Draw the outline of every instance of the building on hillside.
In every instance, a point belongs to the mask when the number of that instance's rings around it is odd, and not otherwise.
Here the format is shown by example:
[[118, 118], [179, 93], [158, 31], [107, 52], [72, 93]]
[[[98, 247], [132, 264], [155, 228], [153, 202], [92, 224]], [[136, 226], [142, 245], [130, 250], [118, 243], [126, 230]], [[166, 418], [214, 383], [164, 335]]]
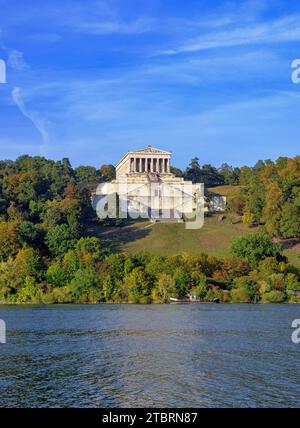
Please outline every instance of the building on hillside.
[[171, 152], [149, 146], [143, 149], [127, 152], [123, 158], [116, 164], [116, 179], [99, 185], [93, 197], [93, 205], [99, 216], [103, 218], [116, 216], [136, 218], [141, 217], [150, 219], [154, 222], [180, 222], [188, 218], [190, 222], [200, 208], [203, 212], [204, 202], [204, 186], [200, 183], [195, 184], [171, 173]]

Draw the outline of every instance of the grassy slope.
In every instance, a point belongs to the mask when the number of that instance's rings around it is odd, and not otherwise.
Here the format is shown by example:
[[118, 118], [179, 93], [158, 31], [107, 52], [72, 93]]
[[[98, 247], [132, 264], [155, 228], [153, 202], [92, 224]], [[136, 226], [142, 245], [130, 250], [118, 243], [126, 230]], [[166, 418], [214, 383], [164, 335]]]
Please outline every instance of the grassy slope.
[[[203, 228], [198, 230], [186, 230], [184, 224], [152, 224], [146, 221], [135, 222], [131, 225], [123, 227], [102, 227], [97, 224], [88, 228], [88, 233], [98, 236], [102, 239], [103, 243], [114, 251], [134, 252], [143, 250], [153, 253], [166, 255], [175, 254], [182, 252], [187, 252], [193, 254], [199, 254], [202, 252], [212, 255], [219, 256], [223, 256], [230, 253], [230, 242], [233, 237], [238, 236], [242, 236], [254, 230], [246, 227], [241, 224], [231, 224], [229, 220], [218, 221], [218, 215], [216, 215], [205, 219], [205, 223]], [[300, 266], [300, 243], [284, 251], [293, 264]], [[212, 192], [226, 196], [231, 196], [238, 191], [238, 186], [219, 186], [219, 187], [208, 189]]]

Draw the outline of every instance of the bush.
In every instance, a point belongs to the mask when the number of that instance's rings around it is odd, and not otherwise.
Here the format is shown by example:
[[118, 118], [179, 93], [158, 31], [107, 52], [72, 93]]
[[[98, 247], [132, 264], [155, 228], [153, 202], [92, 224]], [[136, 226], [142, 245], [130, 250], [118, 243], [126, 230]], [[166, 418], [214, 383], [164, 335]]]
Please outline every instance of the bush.
[[248, 289], [246, 288], [240, 288], [236, 289], [233, 289], [230, 294], [231, 299], [232, 303], [250, 303], [252, 298], [252, 296]]
[[276, 290], [273, 290], [269, 292], [264, 294], [262, 297], [262, 303], [281, 303], [285, 301], [286, 300], [286, 296], [284, 292]]

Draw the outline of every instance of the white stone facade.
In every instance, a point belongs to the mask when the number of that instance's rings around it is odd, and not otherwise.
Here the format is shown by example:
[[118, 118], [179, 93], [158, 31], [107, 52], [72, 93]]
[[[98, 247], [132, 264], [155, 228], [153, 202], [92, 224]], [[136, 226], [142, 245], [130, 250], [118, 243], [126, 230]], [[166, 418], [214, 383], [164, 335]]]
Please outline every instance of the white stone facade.
[[[135, 151], [130, 151], [120, 160], [116, 166], [116, 179], [108, 183], [103, 183], [99, 185], [93, 199], [94, 208], [98, 211], [105, 201], [109, 201], [109, 196], [118, 195], [118, 207], [121, 213], [121, 217], [126, 217], [126, 212], [130, 218], [149, 218], [153, 221], [167, 222], [172, 221], [181, 222], [185, 216], [192, 218], [193, 213], [195, 214], [200, 199], [203, 199], [203, 185], [199, 183], [195, 184], [182, 178], [176, 176], [170, 172], [171, 153], [148, 146], [147, 148]], [[115, 213], [110, 212], [109, 216], [113, 217]]]

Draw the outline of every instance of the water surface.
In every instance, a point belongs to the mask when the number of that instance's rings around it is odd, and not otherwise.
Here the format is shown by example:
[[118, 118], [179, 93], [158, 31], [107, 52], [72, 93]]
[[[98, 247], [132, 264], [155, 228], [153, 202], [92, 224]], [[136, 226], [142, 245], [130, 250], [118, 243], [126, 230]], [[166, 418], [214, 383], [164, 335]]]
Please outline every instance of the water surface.
[[296, 305], [54, 305], [50, 306], [0, 306], [0, 316], [7, 324], [7, 344], [0, 346], [0, 407], [114, 407], [238, 407], [300, 407], [300, 346], [291, 342], [291, 322], [300, 316], [300, 306]]

